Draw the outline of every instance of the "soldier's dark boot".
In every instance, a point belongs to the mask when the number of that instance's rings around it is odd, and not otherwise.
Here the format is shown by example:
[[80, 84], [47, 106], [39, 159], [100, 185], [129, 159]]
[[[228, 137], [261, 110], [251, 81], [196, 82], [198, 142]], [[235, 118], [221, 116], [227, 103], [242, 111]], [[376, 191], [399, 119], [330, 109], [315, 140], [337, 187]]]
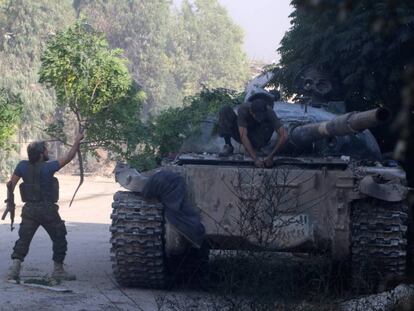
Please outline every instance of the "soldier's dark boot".
[[54, 269], [52, 274], [52, 278], [56, 280], [62, 280], [71, 281], [76, 280], [76, 276], [73, 274], [67, 272], [64, 268], [63, 263], [54, 262]]
[[21, 265], [21, 261], [18, 259], [13, 259], [13, 261], [12, 265], [9, 270], [8, 276], [8, 280], [18, 280], [20, 277]]
[[223, 148], [219, 153], [219, 156], [223, 156], [223, 157], [232, 155], [234, 150], [234, 147], [228, 144], [225, 144]]

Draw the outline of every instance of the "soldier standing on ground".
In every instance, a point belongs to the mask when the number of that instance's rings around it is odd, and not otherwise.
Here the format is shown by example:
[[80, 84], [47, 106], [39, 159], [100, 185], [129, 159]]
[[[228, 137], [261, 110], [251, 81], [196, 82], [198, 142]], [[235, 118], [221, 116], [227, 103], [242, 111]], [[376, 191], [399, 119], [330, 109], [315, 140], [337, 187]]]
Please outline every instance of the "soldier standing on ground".
[[[223, 149], [220, 153], [221, 156], [228, 156], [232, 154], [234, 150], [231, 142], [231, 138], [242, 144], [254, 162], [257, 167], [273, 167], [273, 159], [277, 151], [283, 146], [287, 139], [287, 133], [273, 109], [274, 97], [270, 95], [265, 95], [261, 94], [258, 96], [252, 96], [249, 100], [238, 107], [237, 116], [232, 107], [226, 105], [220, 110], [219, 117], [219, 135], [224, 138], [225, 142]], [[269, 155], [262, 160], [257, 156], [257, 151], [268, 145], [274, 131], [278, 133], [278, 140], [275, 146]]]
[[10, 279], [18, 280], [20, 276], [21, 264], [28, 252], [31, 241], [39, 226], [42, 226], [48, 233], [53, 243], [53, 253], [54, 269], [52, 275], [53, 278], [61, 280], [72, 280], [76, 277], [68, 273], [64, 270], [63, 264], [67, 250], [66, 229], [64, 221], [60, 217], [57, 204], [59, 193], [59, 186], [54, 174], [70, 162], [74, 157], [84, 136], [83, 133], [79, 133], [75, 139], [75, 142], [66, 156], [57, 160], [49, 161], [48, 152], [45, 142], [34, 142], [29, 145], [27, 149], [29, 160], [20, 161], [16, 167], [14, 172], [9, 182], [13, 191], [20, 178], [24, 180], [20, 186], [20, 190], [22, 197], [22, 201], [26, 203], [23, 207], [21, 217], [22, 219], [19, 230], [19, 238], [15, 244], [11, 257], [13, 261], [8, 277]]

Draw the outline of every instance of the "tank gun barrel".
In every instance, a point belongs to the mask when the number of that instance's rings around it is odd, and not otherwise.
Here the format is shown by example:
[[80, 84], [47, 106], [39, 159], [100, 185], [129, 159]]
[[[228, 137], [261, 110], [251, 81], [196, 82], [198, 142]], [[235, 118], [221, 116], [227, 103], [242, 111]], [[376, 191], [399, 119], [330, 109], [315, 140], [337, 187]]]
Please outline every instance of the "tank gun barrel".
[[362, 112], [352, 112], [339, 116], [333, 120], [314, 123], [298, 126], [292, 129], [290, 133], [290, 140], [296, 145], [301, 146], [308, 145], [313, 142], [326, 137], [343, 136], [357, 133], [369, 128], [375, 127], [386, 122], [390, 119], [391, 115], [390, 111], [385, 108], [378, 108]]

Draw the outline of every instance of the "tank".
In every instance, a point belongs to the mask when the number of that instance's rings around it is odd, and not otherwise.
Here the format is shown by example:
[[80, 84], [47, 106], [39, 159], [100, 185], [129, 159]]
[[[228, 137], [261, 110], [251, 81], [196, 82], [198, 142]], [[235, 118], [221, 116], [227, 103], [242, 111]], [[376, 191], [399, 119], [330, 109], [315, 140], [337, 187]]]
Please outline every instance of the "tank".
[[[189, 198], [194, 208], [199, 211], [206, 231], [206, 244], [200, 249], [194, 249], [186, 238], [164, 219], [163, 206], [156, 202], [146, 202], [135, 189], [133, 180], [137, 171], [125, 165], [118, 166], [116, 173], [117, 181], [128, 190], [116, 193], [114, 197], [111, 232], [114, 273], [117, 280], [121, 285], [157, 288], [164, 287], [176, 268], [175, 260], [190, 250], [195, 257], [189, 261], [207, 263], [209, 249], [323, 253], [336, 261], [349, 262], [353, 287], [362, 291], [375, 291], [382, 282], [405, 276], [407, 264], [407, 241], [408, 211], [406, 202], [407, 190], [404, 172], [395, 161], [383, 160], [378, 144], [368, 128], [384, 125], [390, 118], [388, 110], [379, 108], [363, 112], [353, 112], [345, 114], [335, 114], [321, 107], [277, 101], [273, 107], [289, 134], [288, 142], [274, 160], [274, 168], [264, 169], [254, 167], [252, 159], [245, 155], [241, 146], [231, 157], [221, 157], [217, 154], [223, 144], [223, 140], [214, 134], [214, 123], [209, 120], [202, 125], [201, 133], [194, 137], [189, 137], [182, 147], [180, 155], [174, 163], [159, 168], [176, 172], [185, 178]], [[271, 96], [263, 87], [268, 77], [260, 77], [250, 84], [246, 91], [247, 99], [260, 93]]]

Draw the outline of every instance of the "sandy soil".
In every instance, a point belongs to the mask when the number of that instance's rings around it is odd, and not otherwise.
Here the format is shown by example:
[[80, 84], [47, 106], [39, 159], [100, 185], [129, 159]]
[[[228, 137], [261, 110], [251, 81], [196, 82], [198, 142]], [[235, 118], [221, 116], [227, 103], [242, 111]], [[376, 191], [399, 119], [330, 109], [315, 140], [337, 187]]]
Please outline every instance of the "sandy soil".
[[[22, 205], [16, 192], [17, 209], [16, 214], [16, 229], [10, 233], [9, 219], [0, 223], [0, 310], [68, 310], [72, 311], [119, 310], [156, 310], [155, 298], [160, 292], [134, 289], [120, 289], [113, 279], [110, 258], [109, 230], [112, 195], [121, 188], [111, 179], [96, 177], [87, 177], [73, 204], [69, 209], [69, 201], [79, 181], [79, 176], [58, 176], [61, 185], [60, 200], [60, 214], [67, 224], [69, 248], [66, 261], [67, 269], [77, 275], [77, 281], [65, 282], [62, 286], [73, 291], [73, 293], [57, 293], [42, 289], [30, 288], [15, 284], [11, 284], [6, 281], [7, 271], [11, 263], [10, 255], [17, 236], [20, 211]], [[33, 239], [29, 253], [25, 260], [22, 272], [22, 278], [40, 277], [51, 273], [52, 267], [52, 259], [51, 242], [46, 232], [41, 227]], [[0, 184], [0, 191], [1, 213], [4, 209], [4, 201], [6, 193], [6, 188], [4, 184]]]

